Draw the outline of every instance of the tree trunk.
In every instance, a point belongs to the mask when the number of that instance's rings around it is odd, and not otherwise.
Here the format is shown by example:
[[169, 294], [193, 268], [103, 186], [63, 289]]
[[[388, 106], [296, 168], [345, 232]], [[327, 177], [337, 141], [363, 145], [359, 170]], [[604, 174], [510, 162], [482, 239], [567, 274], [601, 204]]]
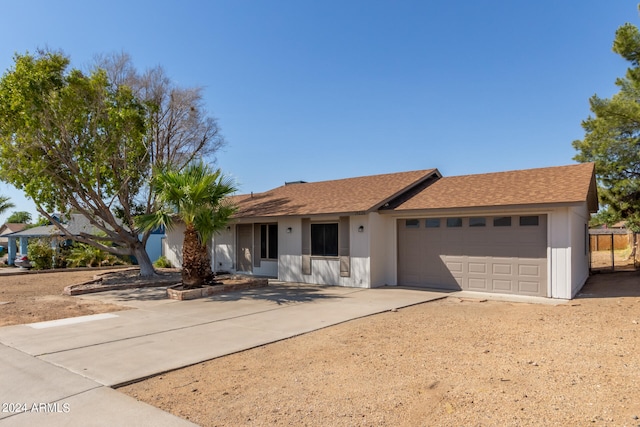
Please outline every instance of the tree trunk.
[[197, 231], [191, 225], [187, 225], [184, 235], [183, 250], [182, 280], [184, 288], [194, 288], [202, 286], [213, 279], [213, 273], [211, 267], [211, 263], [207, 246], [201, 244]]
[[138, 241], [132, 249], [133, 255], [135, 256], [140, 268], [140, 277], [150, 277], [156, 275], [156, 272], [145, 248], [142, 243]]

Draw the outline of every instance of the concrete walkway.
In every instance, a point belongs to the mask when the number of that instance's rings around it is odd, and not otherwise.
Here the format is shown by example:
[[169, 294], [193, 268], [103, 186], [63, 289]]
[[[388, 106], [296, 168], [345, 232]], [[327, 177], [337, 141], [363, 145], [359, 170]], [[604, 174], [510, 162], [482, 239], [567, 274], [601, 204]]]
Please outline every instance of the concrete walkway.
[[64, 425], [102, 426], [123, 425], [185, 426], [193, 424], [120, 393], [111, 388], [164, 372], [280, 340], [357, 318], [441, 298], [447, 294], [427, 291], [395, 288], [361, 289], [290, 284], [272, 282], [269, 287], [190, 301], [173, 301], [165, 298], [164, 287], [100, 293], [82, 297], [131, 306], [132, 310], [54, 321], [0, 328], [0, 422], [1, 426]]

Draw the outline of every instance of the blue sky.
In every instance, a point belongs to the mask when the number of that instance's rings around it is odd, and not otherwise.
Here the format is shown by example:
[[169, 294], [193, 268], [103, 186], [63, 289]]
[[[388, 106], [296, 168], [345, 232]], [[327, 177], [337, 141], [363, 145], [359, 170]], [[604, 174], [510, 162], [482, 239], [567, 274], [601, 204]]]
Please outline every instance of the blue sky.
[[[236, 179], [242, 193], [264, 191], [292, 180], [315, 181], [437, 167], [446, 176], [559, 165], [574, 163], [571, 142], [584, 136], [580, 123], [589, 115], [588, 98], [594, 94], [609, 96], [616, 92], [615, 78], [624, 74], [628, 64], [610, 50], [616, 29], [625, 22], [640, 24], [636, 1], [568, 0], [412, 1], [338, 0], [111, 1], [105, 2], [59, 0], [15, 1], [0, 1], [0, 71], [11, 68], [13, 55], [43, 47], [65, 51], [76, 68], [86, 68], [96, 54], [127, 51], [139, 70], [161, 65], [178, 86], [203, 86], [208, 113], [217, 118], [228, 143], [218, 156], [217, 165]], [[14, 188], [0, 183], [0, 193], [11, 197], [18, 210], [28, 210], [37, 218], [34, 207]]]

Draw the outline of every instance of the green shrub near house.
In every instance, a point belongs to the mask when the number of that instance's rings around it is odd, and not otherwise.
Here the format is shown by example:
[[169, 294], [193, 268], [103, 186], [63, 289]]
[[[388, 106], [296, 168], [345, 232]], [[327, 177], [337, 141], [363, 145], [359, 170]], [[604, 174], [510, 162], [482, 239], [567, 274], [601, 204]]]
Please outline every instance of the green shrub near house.
[[154, 267], [159, 268], [172, 268], [172, 265], [170, 261], [164, 256], [160, 256], [154, 263]]
[[71, 246], [57, 247], [52, 247], [51, 239], [45, 238], [39, 238], [30, 240], [28, 247], [28, 256], [34, 270], [46, 270], [55, 268], [96, 267], [103, 266], [124, 265], [129, 263], [116, 256], [86, 244], [79, 243], [75, 243]]
[[54, 265], [54, 259], [55, 251], [51, 246], [51, 240], [44, 238], [30, 240], [28, 247], [28, 256], [33, 268], [37, 270], [43, 270], [52, 269]]
[[124, 260], [116, 256], [89, 245], [81, 243], [75, 243], [70, 249], [65, 259], [68, 267], [95, 267], [104, 266], [123, 265], [127, 264]]

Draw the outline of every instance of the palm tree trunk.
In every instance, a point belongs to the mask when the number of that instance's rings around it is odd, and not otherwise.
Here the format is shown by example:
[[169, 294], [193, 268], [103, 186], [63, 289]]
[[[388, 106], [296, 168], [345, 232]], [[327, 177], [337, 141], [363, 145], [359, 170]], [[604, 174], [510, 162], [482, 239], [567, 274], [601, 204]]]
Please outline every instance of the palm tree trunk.
[[193, 225], [187, 225], [184, 235], [183, 252], [182, 279], [184, 288], [194, 288], [202, 286], [213, 279], [213, 273], [211, 267], [211, 263], [207, 246], [201, 244], [198, 234]]

